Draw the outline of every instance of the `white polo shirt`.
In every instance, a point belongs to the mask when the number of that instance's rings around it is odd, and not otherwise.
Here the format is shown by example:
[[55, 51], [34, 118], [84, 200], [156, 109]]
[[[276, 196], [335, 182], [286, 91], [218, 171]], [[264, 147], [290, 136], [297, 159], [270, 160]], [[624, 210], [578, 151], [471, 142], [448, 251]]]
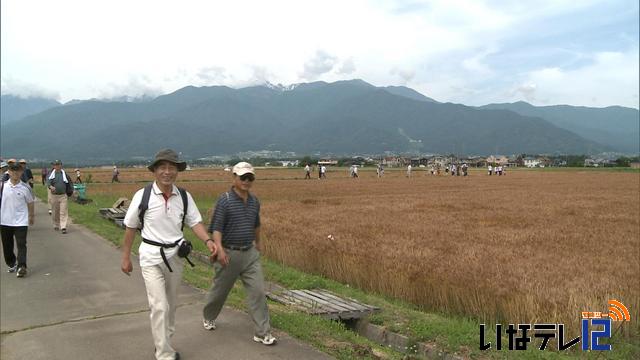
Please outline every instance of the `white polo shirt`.
[[16, 185], [13, 185], [9, 179], [4, 184], [3, 188], [2, 201], [0, 211], [0, 225], [16, 227], [29, 226], [28, 211], [28, 204], [32, 203], [34, 200], [30, 187], [25, 183], [21, 181]]
[[[178, 189], [174, 184], [171, 196], [166, 201], [162, 192], [154, 181], [148, 206], [144, 216], [144, 227], [142, 231], [142, 237], [156, 242], [167, 243], [174, 243], [184, 237], [181, 229], [183, 212], [184, 212], [182, 200]], [[151, 266], [163, 263], [159, 247], [141, 242], [139, 249], [139, 256], [140, 266]], [[139, 225], [139, 207], [144, 191], [144, 187], [135, 193], [123, 222], [126, 227], [136, 229]], [[187, 192], [188, 207], [185, 219], [185, 227], [192, 227], [201, 222], [202, 218], [190, 193]], [[164, 249], [167, 260], [176, 254], [178, 247]]]

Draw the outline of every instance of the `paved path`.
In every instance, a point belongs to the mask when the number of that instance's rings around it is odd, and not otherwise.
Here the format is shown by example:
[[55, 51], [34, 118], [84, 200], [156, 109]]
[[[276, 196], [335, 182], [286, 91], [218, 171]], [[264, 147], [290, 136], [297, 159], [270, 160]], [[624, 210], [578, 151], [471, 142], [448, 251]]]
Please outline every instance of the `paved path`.
[[[71, 224], [66, 235], [55, 231], [44, 204], [36, 203], [36, 225], [30, 228], [28, 236], [28, 276], [20, 280], [7, 272], [3, 259], [0, 266], [0, 358], [4, 360], [31, 359], [153, 359], [153, 345], [150, 328], [148, 307], [143, 281], [136, 262], [131, 278], [120, 272], [120, 251], [108, 242], [81, 226]], [[201, 323], [203, 292], [184, 284], [179, 291], [179, 307], [176, 315], [177, 329], [172, 343], [184, 359], [331, 359], [327, 355], [280, 332], [273, 333], [280, 339], [276, 346], [268, 347], [252, 341], [253, 326], [248, 314], [226, 307], [217, 321], [218, 328], [211, 332], [203, 329]]]

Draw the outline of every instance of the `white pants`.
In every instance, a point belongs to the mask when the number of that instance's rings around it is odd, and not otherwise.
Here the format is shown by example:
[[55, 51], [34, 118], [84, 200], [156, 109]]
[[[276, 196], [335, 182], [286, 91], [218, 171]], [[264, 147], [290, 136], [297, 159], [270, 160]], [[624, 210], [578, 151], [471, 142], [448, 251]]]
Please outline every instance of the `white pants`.
[[155, 355], [157, 360], [173, 360], [175, 356], [175, 351], [170, 344], [170, 340], [175, 331], [175, 314], [177, 302], [177, 290], [180, 284], [183, 270], [183, 261], [177, 255], [167, 259], [174, 272], [170, 272], [164, 262], [157, 265], [141, 267], [141, 272], [144, 279], [149, 303], [151, 328], [156, 351]]
[[52, 218], [54, 227], [61, 229], [66, 229], [68, 220], [68, 213], [67, 194], [56, 195], [58, 194], [50, 194], [53, 214]]

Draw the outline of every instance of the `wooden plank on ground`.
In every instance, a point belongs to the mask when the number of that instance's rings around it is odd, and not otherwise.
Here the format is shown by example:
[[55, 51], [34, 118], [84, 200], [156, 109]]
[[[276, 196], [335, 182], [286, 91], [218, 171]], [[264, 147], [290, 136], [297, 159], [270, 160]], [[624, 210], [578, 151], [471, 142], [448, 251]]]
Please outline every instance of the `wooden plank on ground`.
[[307, 299], [311, 302], [320, 304], [328, 308], [333, 310], [333, 312], [351, 311], [353, 310], [324, 300], [315, 296], [307, 290], [291, 290], [291, 292], [296, 294], [301, 298]]
[[313, 293], [316, 296], [326, 301], [339, 305], [348, 309], [352, 311], [367, 311], [368, 309], [362, 306], [357, 303], [342, 299], [335, 296], [329, 296], [329, 294], [324, 293], [318, 290], [314, 290]]
[[345, 299], [337, 297], [337, 296], [325, 290], [319, 289], [318, 288], [317, 292], [323, 294], [323, 295], [336, 300], [347, 301], [349, 301], [349, 304], [358, 308], [363, 311], [374, 311], [381, 310], [377, 307], [362, 303], [356, 300], [348, 298]]

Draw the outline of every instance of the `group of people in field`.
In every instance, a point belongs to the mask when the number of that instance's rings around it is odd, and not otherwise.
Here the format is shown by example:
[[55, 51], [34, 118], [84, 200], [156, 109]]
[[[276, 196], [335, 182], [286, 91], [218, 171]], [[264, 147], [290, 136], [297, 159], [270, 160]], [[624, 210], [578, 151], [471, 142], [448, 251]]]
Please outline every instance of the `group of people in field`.
[[488, 172], [489, 177], [490, 176], [494, 174], [499, 176], [506, 175], [506, 171], [504, 167], [501, 165], [495, 165], [493, 168], [491, 164], [489, 164], [487, 168]]
[[[467, 176], [469, 175], [468, 171], [469, 167], [467, 163], [458, 164], [454, 163], [451, 163], [444, 166], [444, 171], [445, 175], [458, 176]], [[499, 176], [506, 175], [506, 169], [501, 165], [496, 165], [488, 164], [488, 175], [497, 175]], [[442, 167], [438, 164], [436, 165], [430, 165], [427, 172], [431, 175], [438, 176], [442, 174]], [[349, 177], [354, 178], [358, 178], [358, 165], [353, 164], [349, 168]], [[326, 167], [323, 165], [318, 165], [318, 179], [326, 178]], [[376, 175], [379, 179], [384, 176], [384, 166], [380, 162], [376, 167]], [[412, 165], [408, 164], [406, 168], [406, 177], [410, 179], [413, 175], [414, 169]], [[305, 179], [311, 179], [311, 174], [312, 170], [309, 164], [305, 164]]]
[[[124, 274], [130, 275], [133, 270], [131, 251], [136, 233], [140, 232], [142, 241], [138, 249], [140, 271], [144, 280], [150, 312], [151, 331], [155, 348], [154, 355], [159, 360], [180, 359], [180, 354], [174, 347], [171, 340], [175, 332], [175, 315], [177, 304], [177, 293], [183, 270], [183, 257], [186, 261], [193, 245], [184, 237], [183, 226], [188, 226], [208, 250], [215, 269], [214, 283], [206, 295], [202, 315], [202, 327], [209, 332], [216, 329], [216, 320], [236, 280], [241, 279], [246, 289], [248, 309], [254, 324], [253, 341], [266, 345], [273, 345], [278, 341], [271, 333], [270, 319], [264, 287], [264, 279], [260, 259], [262, 244], [260, 233], [260, 201], [251, 191], [256, 175], [253, 166], [246, 162], [238, 162], [232, 169], [231, 187], [219, 196], [208, 228], [204, 227], [201, 214], [191, 194], [175, 184], [179, 173], [186, 169], [186, 162], [180, 160], [178, 154], [169, 148], [158, 152], [148, 170], [154, 174], [154, 181], [134, 194], [124, 220], [125, 229], [120, 267]], [[4, 259], [9, 272], [17, 272], [17, 278], [27, 275], [26, 242], [28, 227], [34, 225], [35, 217], [32, 175], [22, 180], [26, 167], [26, 161], [17, 162], [12, 159], [1, 164], [2, 170], [0, 219]], [[62, 162], [56, 159], [50, 172], [43, 166], [42, 184], [48, 188], [50, 210], [56, 231], [67, 234], [67, 198], [72, 180], [62, 168]], [[114, 166], [111, 182], [118, 182], [119, 170]], [[76, 180], [81, 181], [80, 172], [76, 169]], [[13, 251], [17, 243], [17, 256]]]

